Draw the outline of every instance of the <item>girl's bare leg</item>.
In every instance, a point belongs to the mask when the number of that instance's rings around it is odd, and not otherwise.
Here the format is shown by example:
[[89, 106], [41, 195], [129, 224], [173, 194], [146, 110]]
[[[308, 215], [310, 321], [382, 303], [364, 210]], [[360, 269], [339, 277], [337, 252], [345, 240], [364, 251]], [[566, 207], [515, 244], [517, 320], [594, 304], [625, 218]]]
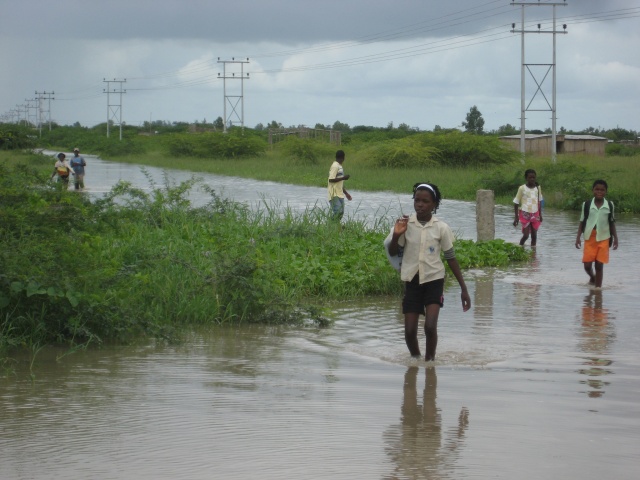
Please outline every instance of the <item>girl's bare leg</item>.
[[530, 234], [531, 229], [531, 225], [528, 225], [523, 231], [523, 235], [519, 243], [522, 247], [528, 239]]
[[405, 313], [405, 341], [408, 348], [412, 357], [419, 357], [421, 356], [418, 339], [418, 331], [419, 313]]
[[425, 361], [431, 361], [435, 360], [436, 349], [438, 341], [437, 325], [440, 308], [440, 304], [431, 304], [426, 307], [425, 329], [426, 341], [426, 350]]

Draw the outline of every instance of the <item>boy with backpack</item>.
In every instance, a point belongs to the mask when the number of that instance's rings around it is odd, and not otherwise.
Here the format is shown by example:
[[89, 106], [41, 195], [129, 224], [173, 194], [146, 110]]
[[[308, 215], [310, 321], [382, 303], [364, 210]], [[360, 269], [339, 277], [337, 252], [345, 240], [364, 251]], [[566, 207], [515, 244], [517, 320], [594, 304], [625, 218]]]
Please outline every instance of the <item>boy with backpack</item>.
[[[609, 260], [609, 249], [611, 245], [615, 251], [618, 247], [618, 239], [615, 226], [614, 209], [614, 204], [605, 198], [608, 187], [607, 182], [603, 180], [596, 180], [593, 184], [592, 189], [594, 197], [593, 199], [583, 203], [575, 245], [577, 249], [581, 249], [581, 236], [584, 232], [585, 242], [582, 261], [586, 272], [589, 276], [589, 284], [601, 289], [603, 280], [603, 267]], [[595, 275], [592, 267], [595, 261]]]

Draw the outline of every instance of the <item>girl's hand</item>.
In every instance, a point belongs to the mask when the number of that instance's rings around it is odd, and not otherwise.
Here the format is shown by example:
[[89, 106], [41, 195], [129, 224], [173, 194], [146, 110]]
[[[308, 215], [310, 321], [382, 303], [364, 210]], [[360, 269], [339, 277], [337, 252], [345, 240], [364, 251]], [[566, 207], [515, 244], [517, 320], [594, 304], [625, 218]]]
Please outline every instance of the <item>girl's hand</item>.
[[462, 307], [464, 312], [468, 311], [471, 307], [471, 300], [469, 295], [466, 289], [463, 289], [461, 293], [461, 299]]
[[518, 227], [517, 226], [519, 222], [519, 219], [517, 218], [515, 218], [513, 224], [514, 227]]
[[408, 215], [403, 215], [403, 217], [396, 220], [396, 222], [394, 225], [394, 235], [401, 235], [405, 233], [407, 229], [408, 221], [409, 218]]

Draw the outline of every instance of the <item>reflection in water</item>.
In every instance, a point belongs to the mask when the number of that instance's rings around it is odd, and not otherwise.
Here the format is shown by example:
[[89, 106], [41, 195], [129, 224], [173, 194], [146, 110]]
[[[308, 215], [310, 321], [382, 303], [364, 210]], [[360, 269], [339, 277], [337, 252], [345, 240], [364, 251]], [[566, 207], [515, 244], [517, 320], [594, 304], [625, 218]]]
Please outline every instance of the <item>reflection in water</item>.
[[539, 314], [541, 287], [540, 283], [533, 283], [530, 279], [536, 277], [539, 270], [539, 260], [536, 256], [536, 250], [533, 248], [533, 256], [531, 264], [528, 265], [526, 269], [521, 270], [519, 274], [520, 280], [516, 281], [513, 286], [513, 294], [514, 318], [531, 320], [535, 320]]
[[436, 403], [437, 375], [434, 367], [425, 367], [425, 382], [421, 406], [418, 401], [417, 382], [419, 367], [412, 366], [407, 369], [404, 379], [403, 400], [401, 407], [401, 424], [390, 428], [385, 434], [387, 451], [395, 466], [394, 472], [388, 477], [393, 479], [416, 478], [452, 478], [455, 468], [455, 461], [458, 456], [457, 451], [462, 443], [468, 424], [469, 411], [463, 406], [458, 417], [458, 424], [446, 431], [443, 439], [441, 412]]
[[483, 334], [487, 334], [491, 331], [487, 329], [491, 326], [493, 317], [494, 295], [494, 281], [493, 270], [486, 275], [476, 278], [475, 284], [473, 309], [474, 323], [474, 333]]
[[579, 382], [587, 385], [591, 389], [585, 392], [590, 398], [598, 398], [604, 395], [604, 389], [611, 383], [604, 380], [605, 376], [613, 372], [607, 368], [613, 364], [612, 360], [603, 357], [609, 354], [611, 340], [614, 338], [613, 326], [609, 321], [609, 314], [607, 309], [603, 308], [602, 290], [591, 290], [589, 294], [585, 297], [582, 309], [582, 320], [580, 342], [580, 349], [589, 355], [582, 364], [586, 367], [581, 369], [579, 373], [586, 375], [588, 380]]

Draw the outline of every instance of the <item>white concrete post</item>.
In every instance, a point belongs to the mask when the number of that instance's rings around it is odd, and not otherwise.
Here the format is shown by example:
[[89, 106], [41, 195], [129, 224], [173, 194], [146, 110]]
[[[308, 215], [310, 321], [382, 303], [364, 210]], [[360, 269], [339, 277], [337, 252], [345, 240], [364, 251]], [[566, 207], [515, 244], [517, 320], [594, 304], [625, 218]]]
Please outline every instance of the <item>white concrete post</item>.
[[494, 208], [495, 204], [494, 197], [494, 192], [491, 190], [478, 190], [476, 196], [476, 212], [477, 234], [477, 241], [487, 241], [495, 239], [495, 223]]

